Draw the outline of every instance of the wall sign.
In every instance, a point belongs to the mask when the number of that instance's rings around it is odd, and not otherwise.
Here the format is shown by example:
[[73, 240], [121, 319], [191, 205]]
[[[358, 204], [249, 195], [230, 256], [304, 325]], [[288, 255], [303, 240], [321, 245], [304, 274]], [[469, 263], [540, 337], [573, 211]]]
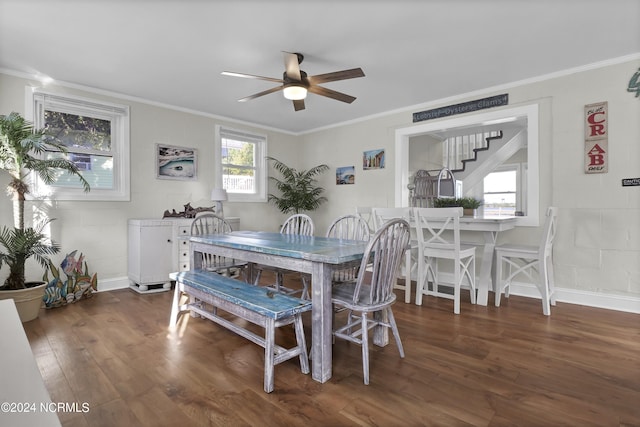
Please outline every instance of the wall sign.
[[625, 178], [627, 179], [622, 179], [622, 185], [623, 187], [630, 186], [640, 186], [640, 178]]
[[606, 101], [600, 103], [585, 105], [584, 111], [585, 115], [585, 173], [591, 174], [594, 173], [608, 173], [608, 104]]
[[453, 105], [419, 112], [413, 113], [413, 122], [416, 122], [433, 119], [480, 110], [481, 109], [491, 108], [508, 104], [508, 93], [481, 99]]

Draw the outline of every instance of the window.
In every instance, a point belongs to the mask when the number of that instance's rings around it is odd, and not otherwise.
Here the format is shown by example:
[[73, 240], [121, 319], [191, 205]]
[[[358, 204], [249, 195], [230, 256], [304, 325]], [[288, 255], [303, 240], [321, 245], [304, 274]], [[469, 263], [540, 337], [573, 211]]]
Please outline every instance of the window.
[[266, 137], [224, 127], [216, 126], [216, 151], [219, 155], [219, 173], [217, 186], [221, 186], [227, 190], [230, 201], [266, 201], [267, 174], [266, 163]]
[[[56, 137], [67, 150], [66, 158], [74, 163], [92, 188], [89, 193], [85, 193], [77, 177], [61, 171], [52, 185], [46, 185], [35, 176], [33, 194], [37, 197], [54, 198], [58, 200], [129, 200], [129, 108], [124, 106], [79, 98], [68, 95], [61, 95], [35, 91], [33, 95], [33, 120], [35, 127], [45, 129], [47, 133]], [[49, 158], [65, 156], [58, 151], [50, 151], [43, 154]]]
[[521, 192], [518, 192], [520, 177], [520, 168], [516, 165], [505, 165], [497, 170], [486, 175], [483, 181], [483, 206], [485, 215], [498, 216], [514, 216], [516, 211], [522, 211], [520, 199]]

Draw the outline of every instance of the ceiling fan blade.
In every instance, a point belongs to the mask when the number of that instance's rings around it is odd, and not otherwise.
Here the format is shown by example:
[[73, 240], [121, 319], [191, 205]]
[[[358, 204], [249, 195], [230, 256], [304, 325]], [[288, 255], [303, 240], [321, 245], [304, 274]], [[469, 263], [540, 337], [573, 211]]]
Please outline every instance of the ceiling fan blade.
[[224, 71], [220, 74], [228, 76], [246, 78], [263, 80], [278, 83], [284, 83], [283, 79], [279, 79], [248, 74]]
[[283, 86], [277, 86], [275, 87], [255, 94], [238, 100], [240, 102], [245, 102], [265, 95], [279, 91], [283, 89]]
[[294, 110], [297, 111], [303, 110], [305, 109], [305, 105], [304, 100], [293, 100]]
[[331, 98], [340, 101], [347, 103], [351, 103], [357, 98], [352, 96], [339, 92], [333, 90], [318, 86], [309, 86], [308, 89], [309, 92]]
[[365, 75], [361, 68], [355, 68], [353, 69], [345, 70], [323, 74], [308, 77], [308, 82], [312, 85], [320, 84], [335, 81], [349, 79], [353, 78], [364, 77]]
[[291, 79], [297, 81], [301, 81], [301, 76], [299, 64], [299, 56], [295, 53], [283, 52], [284, 56], [285, 71], [287, 76]]

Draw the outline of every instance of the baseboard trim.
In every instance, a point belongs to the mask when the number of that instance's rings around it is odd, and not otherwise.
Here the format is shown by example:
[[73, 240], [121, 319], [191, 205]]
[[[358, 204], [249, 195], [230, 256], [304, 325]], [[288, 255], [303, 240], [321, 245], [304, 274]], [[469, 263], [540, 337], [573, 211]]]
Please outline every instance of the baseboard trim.
[[122, 277], [118, 278], [106, 279], [101, 279], [98, 281], [97, 292], [111, 291], [114, 290], [128, 288], [130, 283], [128, 277]]
[[[640, 314], [640, 298], [631, 296], [624, 296], [606, 293], [556, 287], [555, 292], [557, 302], [561, 302], [586, 306], [613, 310]], [[511, 286], [510, 294], [540, 299], [540, 295], [536, 287], [530, 284], [513, 282]]]

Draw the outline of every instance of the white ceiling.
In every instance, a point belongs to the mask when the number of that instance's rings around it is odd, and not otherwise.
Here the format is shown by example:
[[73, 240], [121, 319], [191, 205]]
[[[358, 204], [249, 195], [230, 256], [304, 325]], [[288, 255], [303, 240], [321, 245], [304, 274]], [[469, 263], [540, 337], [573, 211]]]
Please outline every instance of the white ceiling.
[[[640, 0], [395, 0], [256, 1], [171, 0], [0, 0], [0, 69], [49, 77], [64, 83], [88, 87], [291, 132], [298, 133], [395, 110], [424, 105], [435, 100], [640, 53]], [[358, 97], [352, 105], [311, 94], [306, 99], [306, 110], [296, 112], [280, 91], [242, 104], [237, 99], [271, 88], [275, 83], [220, 75], [223, 70], [281, 78], [284, 68], [281, 51], [300, 52], [306, 56], [301, 68], [310, 75], [361, 67], [367, 77], [330, 83], [326, 87]]]

